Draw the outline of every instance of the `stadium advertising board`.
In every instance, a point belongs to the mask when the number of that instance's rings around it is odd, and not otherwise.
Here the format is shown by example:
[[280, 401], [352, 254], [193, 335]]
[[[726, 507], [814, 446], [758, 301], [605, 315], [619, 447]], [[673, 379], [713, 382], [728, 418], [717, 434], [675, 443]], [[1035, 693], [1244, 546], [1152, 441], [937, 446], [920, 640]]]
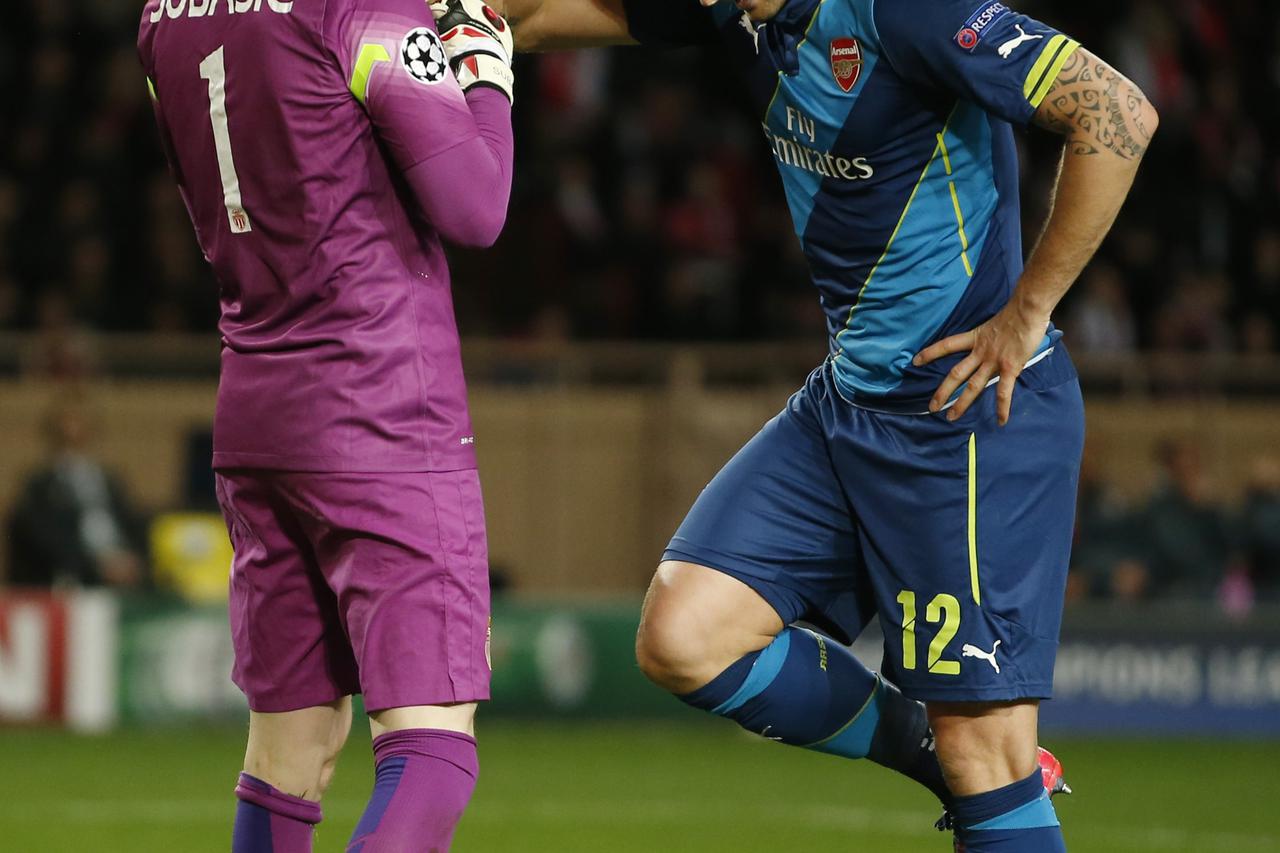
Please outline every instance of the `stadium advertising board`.
[[62, 723], [79, 730], [90, 731], [108, 728], [116, 721], [117, 602], [106, 593], [80, 593], [60, 595], [41, 593], [0, 593], [0, 724]]
[[212, 721], [222, 719], [242, 720], [248, 712], [244, 697], [230, 680], [233, 654], [225, 607], [213, 606], [191, 607], [178, 601], [130, 601], [122, 608], [119, 638], [119, 694], [122, 717], [127, 721], [152, 723]]
[[1139, 632], [1097, 629], [1069, 634], [1060, 647], [1055, 676], [1055, 701], [1045, 704], [1042, 715], [1046, 726], [1070, 730], [1161, 734], [1180, 733], [1206, 735], [1280, 735], [1280, 639], [1273, 633], [1254, 632], [1213, 634], [1167, 627]]
[[[59, 723], [81, 729], [102, 729], [119, 720], [138, 723], [242, 721], [246, 712], [244, 699], [229, 679], [232, 651], [223, 607], [195, 607], [171, 600], [117, 600], [104, 592], [63, 595], [0, 594], [0, 724]], [[1140, 632], [1124, 614], [1067, 624], [1057, 664], [1055, 700], [1043, 706], [1045, 728], [1091, 734], [1190, 734], [1206, 736], [1280, 736], [1280, 628], [1264, 617], [1239, 626], [1208, 628], [1192, 619], [1152, 618]], [[638, 608], [632, 602], [586, 606], [504, 602], [495, 607], [492, 651], [494, 701], [487, 714], [542, 717], [693, 717], [694, 712], [646, 682], [631, 659]], [[873, 668], [883, 653], [874, 625], [854, 649]]]

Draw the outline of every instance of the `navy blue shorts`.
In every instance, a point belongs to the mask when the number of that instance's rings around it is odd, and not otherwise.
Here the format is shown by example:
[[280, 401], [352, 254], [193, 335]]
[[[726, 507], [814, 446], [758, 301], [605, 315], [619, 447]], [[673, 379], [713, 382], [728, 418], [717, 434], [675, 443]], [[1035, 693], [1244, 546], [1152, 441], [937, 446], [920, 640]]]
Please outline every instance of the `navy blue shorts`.
[[807, 620], [849, 641], [878, 613], [886, 642], [884, 673], [909, 696], [924, 701], [991, 701], [1050, 697], [1062, 612], [1084, 431], [1082, 398], [1074, 366], [1062, 343], [1019, 376], [1008, 426], [997, 426], [994, 389], [990, 389], [954, 424], [940, 414], [888, 413], [854, 406], [840, 396], [828, 364], [816, 369], [786, 407], [740, 450], [703, 491], [669, 545], [664, 558], [708, 566], [739, 578], [763, 596], [787, 624]]

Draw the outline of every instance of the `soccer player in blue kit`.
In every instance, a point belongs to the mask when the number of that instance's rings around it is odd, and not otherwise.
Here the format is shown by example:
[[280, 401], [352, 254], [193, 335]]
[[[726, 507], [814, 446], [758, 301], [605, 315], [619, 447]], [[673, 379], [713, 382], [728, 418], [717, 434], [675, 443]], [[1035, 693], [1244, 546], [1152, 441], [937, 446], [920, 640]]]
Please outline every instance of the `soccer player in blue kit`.
[[[868, 757], [923, 782], [943, 799], [958, 848], [972, 853], [1044, 853], [1066, 847], [1037, 762], [1038, 702], [1051, 696], [1083, 435], [1083, 407], [1076, 372], [1050, 314], [1108, 233], [1157, 125], [1157, 114], [1138, 88], [1066, 34], [992, 0], [668, 0], [505, 0], [520, 50], [600, 44], [718, 44], [747, 76], [827, 321], [831, 353], [787, 404], [708, 484], [667, 548], [647, 596], [637, 643], [638, 663], [649, 678], [694, 706], [786, 743], [853, 758]], [[1050, 218], [1025, 266], [1020, 228], [1018, 168], [1013, 127], [1029, 123], [1061, 135], [1065, 142]], [[882, 677], [867, 670], [838, 642], [856, 635], [878, 613], [887, 646]]]

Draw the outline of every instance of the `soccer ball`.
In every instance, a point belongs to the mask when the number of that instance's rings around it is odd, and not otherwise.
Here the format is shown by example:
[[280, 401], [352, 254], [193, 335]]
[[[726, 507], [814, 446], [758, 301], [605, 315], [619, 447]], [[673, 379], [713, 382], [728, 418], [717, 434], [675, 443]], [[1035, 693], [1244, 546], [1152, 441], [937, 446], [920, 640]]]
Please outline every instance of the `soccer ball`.
[[428, 85], [439, 83], [446, 77], [447, 59], [443, 45], [438, 35], [428, 28], [416, 28], [405, 37], [402, 47], [402, 60], [411, 77], [420, 82]]

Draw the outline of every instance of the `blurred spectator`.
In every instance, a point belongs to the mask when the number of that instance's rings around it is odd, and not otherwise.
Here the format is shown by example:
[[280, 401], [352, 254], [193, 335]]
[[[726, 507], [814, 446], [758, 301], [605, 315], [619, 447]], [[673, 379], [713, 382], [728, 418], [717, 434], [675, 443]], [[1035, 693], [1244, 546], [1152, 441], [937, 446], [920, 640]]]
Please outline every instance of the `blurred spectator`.
[[1083, 292], [1074, 303], [1068, 322], [1073, 348], [1079, 351], [1102, 354], [1128, 354], [1136, 349], [1136, 331], [1131, 311], [1124, 290], [1124, 283], [1118, 269], [1110, 263], [1101, 262], [1091, 265], [1079, 286]]
[[72, 316], [72, 299], [62, 288], [51, 288], [41, 294], [37, 309], [36, 333], [29, 351], [24, 354], [24, 372], [30, 376], [72, 383], [92, 375], [97, 368], [97, 358], [92, 337]]
[[1157, 316], [1157, 329], [1154, 342], [1159, 349], [1198, 352], [1224, 352], [1233, 348], [1233, 339], [1227, 316], [1227, 309], [1231, 296], [1228, 281], [1217, 273], [1186, 270], [1180, 274], [1169, 299]]
[[1276, 352], [1276, 339], [1280, 336], [1280, 229], [1270, 228], [1259, 233], [1253, 244], [1251, 262], [1245, 283], [1237, 291], [1237, 310], [1244, 316], [1242, 334], [1246, 352]]
[[29, 475], [8, 522], [10, 581], [14, 584], [47, 587], [89, 586], [136, 587], [145, 581], [138, 522], [120, 484], [91, 453], [92, 427], [84, 404], [68, 395], [53, 405], [46, 418], [45, 433], [50, 455], [45, 465]]
[[20, 296], [17, 286], [11, 279], [5, 278], [0, 272], [0, 330], [15, 325], [17, 320]]
[[1158, 461], [1163, 472], [1163, 481], [1139, 517], [1144, 560], [1150, 571], [1149, 592], [1158, 596], [1210, 598], [1225, 575], [1233, 552], [1227, 519], [1221, 507], [1213, 502], [1209, 481], [1203, 469], [1199, 448], [1193, 441], [1169, 439], [1158, 446]]
[[1095, 444], [1086, 445], [1082, 461], [1077, 506], [1076, 524], [1068, 586], [1068, 601], [1099, 597], [1110, 597], [1127, 602], [1145, 597], [1150, 584], [1150, 574], [1140, 559], [1136, 542], [1137, 527], [1135, 515], [1122, 500], [1102, 470]]
[[1240, 534], [1250, 576], [1259, 598], [1265, 600], [1280, 601], [1280, 457], [1264, 456], [1257, 459], [1252, 467], [1246, 498], [1240, 517]]

